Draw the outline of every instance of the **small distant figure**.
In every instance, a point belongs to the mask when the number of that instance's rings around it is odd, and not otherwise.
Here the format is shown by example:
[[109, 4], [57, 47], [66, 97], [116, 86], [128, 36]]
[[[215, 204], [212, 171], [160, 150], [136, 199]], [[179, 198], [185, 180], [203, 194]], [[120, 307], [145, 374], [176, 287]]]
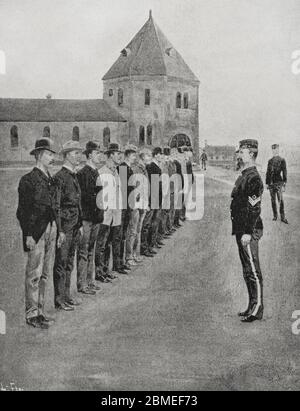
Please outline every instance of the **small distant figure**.
[[208, 157], [205, 150], [204, 150], [200, 158], [201, 159], [202, 169], [203, 170], [207, 171], [205, 170], [207, 170], [207, 165]]
[[288, 224], [285, 214], [285, 207], [284, 203], [283, 194], [285, 190], [287, 182], [287, 168], [286, 161], [280, 155], [280, 148], [278, 144], [274, 144], [272, 147], [273, 153], [273, 158], [269, 160], [267, 173], [266, 178], [266, 183], [267, 187], [270, 192], [273, 212], [273, 221], [278, 221], [278, 215], [277, 200], [278, 200], [280, 208], [281, 221], [286, 224]]

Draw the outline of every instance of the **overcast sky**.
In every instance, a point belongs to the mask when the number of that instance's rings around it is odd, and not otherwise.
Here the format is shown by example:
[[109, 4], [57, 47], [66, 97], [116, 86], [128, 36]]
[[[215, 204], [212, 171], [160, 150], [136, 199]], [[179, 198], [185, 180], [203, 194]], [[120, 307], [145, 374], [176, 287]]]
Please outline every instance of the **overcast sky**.
[[300, 0], [0, 0], [0, 49], [6, 53], [6, 75], [0, 75], [0, 97], [19, 97], [44, 98], [48, 92], [55, 98], [102, 98], [102, 77], [117, 58], [121, 50], [144, 24], [151, 8], [155, 20], [201, 81], [200, 94], [200, 140], [215, 144], [235, 144], [240, 137], [259, 137], [265, 147], [276, 141], [300, 145], [300, 76], [292, 73], [292, 53], [300, 48]]

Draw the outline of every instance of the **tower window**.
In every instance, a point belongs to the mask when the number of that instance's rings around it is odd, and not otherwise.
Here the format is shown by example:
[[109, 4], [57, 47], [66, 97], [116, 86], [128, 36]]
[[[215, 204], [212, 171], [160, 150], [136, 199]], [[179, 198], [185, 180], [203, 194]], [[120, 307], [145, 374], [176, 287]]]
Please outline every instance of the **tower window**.
[[109, 146], [110, 142], [110, 129], [111, 128], [107, 127], [105, 129], [104, 127], [103, 134], [103, 145], [106, 149]]
[[73, 128], [72, 139], [74, 141], [79, 141], [80, 135], [79, 128], [78, 126], [74, 126]]
[[180, 92], [178, 92], [176, 96], [176, 108], [179, 108], [179, 110], [182, 106], [182, 96]]
[[145, 92], [145, 105], [148, 105], [149, 107], [150, 103], [150, 89], [146, 89]]
[[14, 126], [11, 127], [10, 134], [10, 142], [11, 148], [16, 148], [20, 145], [19, 144], [18, 127], [14, 125]]
[[109, 89], [109, 97], [112, 97], [114, 93], [113, 90], [114, 89]]
[[152, 145], [152, 125], [148, 125], [147, 128], [147, 145]]
[[123, 89], [120, 88], [118, 91], [118, 105], [121, 106], [123, 105], [124, 96], [123, 93]]
[[43, 137], [48, 138], [50, 138], [50, 128], [51, 127], [48, 126], [44, 127], [43, 132]]
[[184, 109], [188, 109], [189, 107], [189, 97], [188, 93], [185, 93], [184, 96]]
[[145, 128], [144, 126], [140, 126], [139, 131], [139, 145], [145, 145]]

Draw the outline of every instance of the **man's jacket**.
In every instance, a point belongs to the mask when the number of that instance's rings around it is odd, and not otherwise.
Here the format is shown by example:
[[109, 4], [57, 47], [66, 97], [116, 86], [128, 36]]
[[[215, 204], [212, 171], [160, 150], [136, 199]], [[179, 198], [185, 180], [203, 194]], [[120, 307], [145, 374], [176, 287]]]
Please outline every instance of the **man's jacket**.
[[63, 166], [62, 168], [54, 177], [57, 193], [56, 210], [61, 224], [58, 228], [59, 232], [63, 232], [65, 233], [77, 227], [81, 227], [82, 223], [81, 193], [80, 186], [75, 172], [70, 171], [70, 170]]
[[[161, 180], [162, 170], [154, 161], [146, 166], [149, 178], [150, 184], [151, 205], [151, 209], [154, 208], [160, 208], [162, 204], [162, 182]], [[159, 186], [155, 187], [155, 180], [158, 185]]]
[[56, 221], [58, 226], [60, 224], [55, 204], [55, 187], [54, 182], [50, 175], [48, 176], [42, 171], [36, 167], [32, 171], [21, 178], [18, 189], [19, 199], [17, 213], [17, 217], [20, 223], [23, 235], [23, 241], [24, 251], [28, 252], [29, 250], [26, 246], [26, 237], [33, 237], [33, 238], [37, 244], [38, 242], [46, 230], [48, 224]]
[[263, 223], [261, 217], [261, 207], [262, 197], [264, 189], [262, 180], [255, 166], [253, 166], [243, 171], [242, 174], [238, 179], [232, 193], [231, 213], [232, 225], [232, 231], [233, 235], [244, 234], [252, 235], [255, 229], [263, 229]]
[[88, 221], [95, 223], [101, 223], [103, 220], [103, 210], [99, 210], [96, 204], [96, 198], [100, 188], [96, 185], [99, 174], [98, 170], [93, 168], [86, 164], [77, 174], [77, 176], [81, 191], [82, 219]]
[[266, 178], [266, 183], [269, 187], [270, 186], [278, 184], [287, 183], [287, 167], [285, 159], [281, 158], [280, 156], [276, 156], [269, 160]]

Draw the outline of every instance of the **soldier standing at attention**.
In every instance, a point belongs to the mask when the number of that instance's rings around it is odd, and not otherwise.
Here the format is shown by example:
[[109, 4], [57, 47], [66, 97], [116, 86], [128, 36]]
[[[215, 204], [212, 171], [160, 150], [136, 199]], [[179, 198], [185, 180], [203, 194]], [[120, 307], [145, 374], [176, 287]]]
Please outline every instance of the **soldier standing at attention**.
[[59, 237], [58, 237], [54, 271], [55, 307], [59, 310], [70, 311], [74, 311], [74, 307], [80, 304], [71, 295], [71, 275], [73, 270], [75, 253], [78, 244], [82, 222], [81, 193], [80, 187], [75, 170], [80, 164], [83, 150], [78, 142], [74, 141], [69, 141], [63, 145], [61, 152], [64, 159], [64, 163], [62, 168], [54, 177], [57, 188], [57, 207], [59, 215], [61, 219], [61, 227], [59, 227]]
[[103, 211], [98, 209], [96, 202], [96, 198], [99, 188], [96, 184], [99, 175], [98, 171], [101, 161], [100, 143], [93, 141], [89, 141], [86, 145], [86, 149], [84, 153], [87, 158], [87, 163], [77, 174], [77, 176], [81, 190], [81, 196], [83, 227], [83, 234], [80, 239], [77, 256], [77, 286], [78, 292], [88, 295], [95, 295], [97, 291], [101, 288], [96, 286], [94, 280], [94, 251], [100, 224], [103, 218]]
[[270, 192], [273, 212], [273, 221], [278, 221], [278, 214], [276, 198], [277, 198], [280, 206], [280, 210], [281, 220], [283, 223], [288, 224], [285, 214], [285, 209], [283, 197], [283, 193], [285, 189], [287, 182], [287, 167], [285, 159], [279, 156], [279, 145], [275, 143], [272, 147], [273, 151], [273, 159], [269, 160], [267, 173], [266, 178], [266, 184]]
[[232, 195], [231, 214], [233, 229], [233, 235], [235, 235], [243, 268], [243, 272], [249, 296], [249, 304], [247, 310], [238, 314], [242, 318], [242, 322], [249, 323], [258, 320], [262, 320], [264, 308], [263, 303], [263, 281], [259, 259], [259, 241], [263, 235], [263, 223], [261, 217], [261, 206], [263, 190], [263, 183], [256, 167], [256, 159], [258, 155], [258, 142], [255, 140], [244, 140], [240, 142], [240, 150], [238, 155], [242, 166], [242, 174], [238, 179], [233, 190]]
[[36, 157], [36, 166], [32, 171], [21, 178], [18, 189], [19, 195], [19, 202], [17, 212], [17, 217], [20, 223], [23, 234], [23, 242], [24, 250], [27, 254], [27, 261], [25, 275], [25, 288], [26, 320], [27, 324], [35, 328], [48, 329], [53, 320], [47, 317], [44, 310], [45, 302], [45, 291], [49, 276], [52, 274], [55, 254], [55, 249], [57, 230], [57, 225], [59, 225], [58, 215], [55, 211], [55, 189], [52, 178], [49, 173], [49, 168], [54, 162], [54, 158], [53, 141], [47, 138], [44, 138], [36, 141], [35, 148], [30, 154]]
[[205, 150], [203, 150], [203, 152], [200, 158], [202, 166], [202, 170], [206, 170], [205, 171], [207, 170], [207, 165], [208, 157]]

